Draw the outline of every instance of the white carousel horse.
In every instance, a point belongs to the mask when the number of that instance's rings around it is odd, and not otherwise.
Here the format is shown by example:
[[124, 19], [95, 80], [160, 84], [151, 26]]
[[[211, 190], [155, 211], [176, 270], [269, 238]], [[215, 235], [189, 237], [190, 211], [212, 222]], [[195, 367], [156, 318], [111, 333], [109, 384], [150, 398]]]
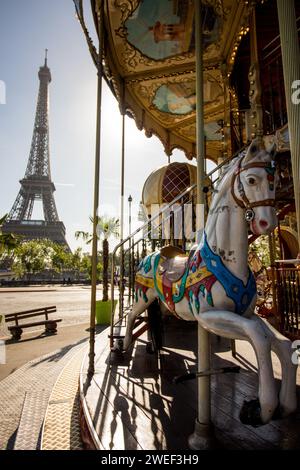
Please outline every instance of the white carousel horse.
[[[178, 255], [170, 259], [160, 252], [154, 253], [143, 260], [137, 272], [135, 282], [135, 302], [129, 315], [123, 349], [127, 351], [132, 341], [132, 331], [136, 317], [142, 313], [158, 298], [179, 318], [190, 321], [196, 319], [206, 330], [222, 337], [249, 341], [254, 349], [258, 363], [259, 385], [258, 400], [245, 402], [240, 416], [243, 423], [256, 425], [268, 423], [275, 414], [285, 417], [296, 410], [296, 368], [291, 359], [292, 355], [291, 342], [265, 321], [254, 313], [256, 301], [256, 287], [254, 277], [248, 266], [248, 226], [254, 234], [260, 235], [270, 233], [276, 226], [276, 214], [274, 206], [276, 175], [274, 158], [275, 150], [267, 152], [262, 141], [254, 141], [247, 150], [229, 164], [220, 181], [213, 197], [203, 236], [199, 246], [188, 256]], [[279, 396], [276, 389], [271, 360], [271, 349], [275, 352], [280, 359], [282, 370], [282, 381]]]

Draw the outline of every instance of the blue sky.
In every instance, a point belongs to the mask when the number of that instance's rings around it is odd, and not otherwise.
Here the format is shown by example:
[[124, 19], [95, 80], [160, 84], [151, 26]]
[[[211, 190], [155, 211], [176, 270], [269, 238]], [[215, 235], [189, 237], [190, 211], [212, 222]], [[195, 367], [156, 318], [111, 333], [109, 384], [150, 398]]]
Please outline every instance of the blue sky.
[[[67, 239], [72, 249], [79, 245], [74, 236], [75, 230], [90, 230], [89, 216], [92, 212], [95, 144], [96, 90], [96, 71], [92, 61], [71, 0], [0, 0], [0, 79], [6, 83], [6, 105], [0, 103], [0, 215], [9, 212], [20, 188], [19, 181], [24, 175], [29, 154], [33, 127], [38, 87], [38, 69], [43, 64], [45, 47], [49, 49], [48, 62], [52, 75], [50, 87], [50, 147], [52, 179], [56, 186], [55, 198], [60, 219], [64, 222], [67, 230]], [[100, 213], [119, 217], [121, 138], [121, 119], [115, 99], [104, 84], [103, 95], [103, 112], [100, 193]], [[133, 121], [126, 118], [126, 152], [125, 197], [131, 194], [136, 205], [140, 200], [143, 183], [151, 171], [168, 162], [161, 144], [155, 136], [148, 140], [142, 132], [138, 131]], [[171, 161], [186, 161], [182, 152], [175, 151]], [[89, 27], [94, 37], [93, 26], [90, 19]], [[85, 5], [89, 10], [90, 0], [84, 0]], [[38, 204], [35, 214], [39, 214]]]

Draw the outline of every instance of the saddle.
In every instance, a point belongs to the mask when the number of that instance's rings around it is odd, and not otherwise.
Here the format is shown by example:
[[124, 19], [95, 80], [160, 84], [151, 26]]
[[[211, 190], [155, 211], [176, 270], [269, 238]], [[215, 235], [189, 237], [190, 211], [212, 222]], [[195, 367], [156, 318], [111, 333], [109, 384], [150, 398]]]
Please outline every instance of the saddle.
[[166, 278], [172, 283], [179, 281], [183, 276], [186, 270], [188, 262], [189, 256], [187, 256], [183, 250], [174, 246], [170, 245], [161, 249], [160, 254], [162, 262], [160, 262], [158, 272]]

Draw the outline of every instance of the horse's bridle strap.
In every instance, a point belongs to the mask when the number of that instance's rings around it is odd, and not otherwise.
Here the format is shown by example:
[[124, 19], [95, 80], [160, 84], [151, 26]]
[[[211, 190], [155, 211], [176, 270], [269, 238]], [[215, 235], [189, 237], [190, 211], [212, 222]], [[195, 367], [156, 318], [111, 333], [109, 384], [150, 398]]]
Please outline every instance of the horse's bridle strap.
[[[271, 166], [269, 162], [260, 162], [248, 164], [241, 168], [242, 159], [239, 164], [239, 166], [232, 178], [231, 187], [231, 193], [234, 199], [238, 206], [244, 209], [252, 209], [256, 207], [267, 206], [275, 207], [275, 199], [267, 199], [260, 201], [254, 202], [250, 202], [245, 193], [243, 185], [240, 179], [240, 175], [242, 171], [245, 171], [251, 168], [263, 168], [267, 169]], [[236, 195], [234, 190], [235, 182], [238, 177], [238, 188], [241, 198], [240, 200]]]

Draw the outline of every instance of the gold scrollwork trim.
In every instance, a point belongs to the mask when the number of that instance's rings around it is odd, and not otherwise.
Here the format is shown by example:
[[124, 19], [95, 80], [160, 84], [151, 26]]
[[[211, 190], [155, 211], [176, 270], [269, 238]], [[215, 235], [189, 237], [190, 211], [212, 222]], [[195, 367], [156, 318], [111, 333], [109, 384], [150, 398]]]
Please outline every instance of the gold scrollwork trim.
[[132, 14], [136, 9], [138, 6], [140, 2], [140, 0], [115, 0], [114, 2], [114, 6], [115, 8], [120, 10], [122, 15], [121, 20], [122, 25]]
[[[127, 20], [133, 13], [139, 5], [140, 0], [114, 0], [114, 6], [121, 11], [121, 19], [119, 28], [115, 29], [115, 34], [124, 40], [124, 48], [123, 55], [124, 59], [125, 71], [128, 72], [140, 65], [141, 66], [153, 67], [159, 64], [170, 65], [176, 64], [194, 58], [194, 52], [187, 52], [182, 54], [178, 54], [162, 60], [158, 60], [152, 59], [143, 54], [126, 40], [128, 35], [127, 29], [124, 25]], [[213, 7], [217, 15], [224, 18], [223, 0], [205, 0], [205, 4]], [[220, 50], [221, 45], [219, 40], [216, 44], [211, 44], [205, 52], [205, 56], [209, 56], [215, 52]]]

